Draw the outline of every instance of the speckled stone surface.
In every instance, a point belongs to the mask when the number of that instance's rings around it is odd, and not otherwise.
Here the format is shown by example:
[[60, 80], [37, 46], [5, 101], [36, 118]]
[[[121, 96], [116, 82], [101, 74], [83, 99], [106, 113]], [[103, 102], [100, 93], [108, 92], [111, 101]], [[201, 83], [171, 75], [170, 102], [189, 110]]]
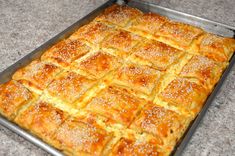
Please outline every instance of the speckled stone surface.
[[[35, 1], [27, 0], [20, 0], [16, 1], [12, 0], [0, 0], [0, 72], [15, 62], [63, 30], [101, 4], [106, 0], [89, 0], [85, 1], [69, 0], [60, 1], [52, 0], [39, 0]], [[200, 156], [235, 155], [235, 71], [235, 65], [233, 68], [207, 113], [190, 141], [183, 154], [185, 156]], [[235, 0], [150, 0], [160, 5], [202, 17], [211, 19], [234, 26], [235, 26]], [[1, 126], [0, 127], [0, 156], [39, 156], [50, 155], [22, 138]]]

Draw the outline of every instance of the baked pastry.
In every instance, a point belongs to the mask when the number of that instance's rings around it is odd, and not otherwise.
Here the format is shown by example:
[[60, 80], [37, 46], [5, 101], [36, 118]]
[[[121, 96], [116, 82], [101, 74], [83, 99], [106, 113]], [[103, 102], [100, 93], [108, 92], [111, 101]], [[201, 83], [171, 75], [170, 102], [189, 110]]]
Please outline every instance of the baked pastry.
[[94, 20], [104, 22], [109, 24], [113, 24], [121, 27], [125, 27], [130, 21], [139, 16], [143, 14], [142, 13], [140, 10], [126, 6], [112, 5], [112, 6], [106, 9], [105, 10], [102, 14], [95, 18], [97, 19]]
[[12, 78], [13, 79], [18, 81], [24, 85], [27, 88], [33, 92], [38, 93], [36, 94], [41, 94], [42, 92], [48, 85], [53, 79], [53, 77], [61, 71], [61, 69], [53, 64], [38, 60], [36, 60], [32, 62], [27, 66], [16, 71]]
[[200, 54], [219, 62], [225, 62], [229, 61], [233, 54], [235, 50], [235, 40], [231, 38], [225, 38], [208, 33], [206, 33], [199, 38], [198, 37], [199, 51]]
[[81, 27], [66, 39], [62, 40], [44, 52], [41, 58], [33, 61], [28, 65], [16, 71], [11, 80], [0, 85], [0, 114], [37, 136], [47, 143], [60, 150], [66, 155], [111, 155], [138, 155], [145, 156], [150, 155], [163, 156], [170, 155], [190, 124], [201, 110], [208, 96], [220, 78], [235, 50], [235, 40], [230, 38], [224, 38], [206, 32], [200, 28], [175, 21], [154, 13], [144, 13], [135, 8], [131, 8], [125, 5], [121, 6], [115, 4], [104, 11], [91, 22]]
[[120, 60], [116, 57], [110, 54], [103, 51], [99, 51], [92, 54], [81, 60], [75, 61], [72, 65], [72, 70], [83, 73], [88, 76], [92, 77], [93, 78], [100, 78], [107, 74], [108, 73], [118, 68], [121, 64], [120, 65], [121, 60]]
[[135, 47], [140, 42], [142, 38], [137, 35], [131, 33], [123, 30], [119, 30], [113, 33], [104, 40], [101, 45], [102, 49], [111, 53], [115, 55], [127, 56], [131, 54], [133, 47]]
[[88, 102], [86, 109], [90, 111], [104, 116], [118, 123], [121, 123], [122, 125], [127, 127], [132, 121], [136, 115], [143, 105], [144, 103], [142, 100], [129, 94], [128, 94], [126, 90], [115, 86], [108, 86], [108, 87], [104, 89]]
[[157, 33], [161, 27], [165, 22], [169, 21], [170, 20], [166, 17], [150, 12], [139, 16], [133, 20], [128, 28], [128, 30], [132, 32], [140, 35], [144, 37], [153, 38], [155, 33]]
[[148, 41], [147, 39], [147, 41], [136, 47], [133, 51], [133, 53], [130, 59], [132, 60], [130, 61], [136, 62], [143, 65], [147, 65], [158, 70], [163, 71], [167, 70], [169, 66], [179, 61], [180, 57], [185, 54], [184, 53], [184, 52], [174, 48], [170, 46], [160, 42], [152, 40]]
[[28, 107], [29, 108], [24, 108], [15, 119], [15, 123], [16, 122], [21, 126], [29, 130], [33, 133], [37, 135], [45, 141], [50, 143], [54, 134], [57, 130], [59, 126], [63, 123], [68, 116], [69, 115], [65, 112], [55, 107], [51, 104], [50, 103], [39, 100], [34, 104]]
[[21, 108], [25, 106], [31, 102], [36, 98], [34, 94], [32, 93], [21, 84], [13, 80], [12, 80], [8, 82], [0, 85], [0, 113], [6, 117], [11, 120], [15, 118]]
[[87, 53], [91, 51], [91, 48], [86, 45], [80, 41], [78, 40], [63, 40], [48, 50], [42, 55], [41, 59], [44, 61], [46, 61], [61, 67], [63, 68], [67, 68], [74, 60], [78, 59], [83, 56]]

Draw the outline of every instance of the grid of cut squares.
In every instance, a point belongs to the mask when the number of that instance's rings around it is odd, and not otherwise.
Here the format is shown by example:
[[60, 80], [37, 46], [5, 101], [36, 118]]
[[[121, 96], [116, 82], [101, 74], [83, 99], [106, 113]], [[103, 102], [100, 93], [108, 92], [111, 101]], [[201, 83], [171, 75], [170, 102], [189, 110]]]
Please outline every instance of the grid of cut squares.
[[[131, 155], [135, 153], [141, 155], [169, 155], [189, 124], [201, 109], [208, 95], [219, 79], [227, 64], [218, 62], [225, 62], [230, 59], [235, 49], [235, 43], [233, 39], [223, 38], [203, 32], [200, 28], [172, 21], [159, 15], [151, 13], [144, 14], [136, 9], [125, 6], [113, 5], [107, 9], [91, 23], [82, 27], [66, 40], [60, 42], [47, 51], [41, 58], [42, 61], [38, 60], [19, 70], [14, 74], [12, 80], [0, 86], [0, 113], [41, 138], [69, 155], [102, 155], [104, 151], [111, 155]], [[110, 82], [105, 81], [105, 77], [110, 77]], [[145, 94], [150, 99], [140, 96], [141, 94]], [[76, 113], [72, 112], [72, 107], [76, 109]], [[117, 122], [121, 127], [112, 124]], [[176, 66], [180, 69], [173, 70]], [[113, 140], [120, 137], [117, 141]], [[135, 92], [143, 92], [138, 94]]]

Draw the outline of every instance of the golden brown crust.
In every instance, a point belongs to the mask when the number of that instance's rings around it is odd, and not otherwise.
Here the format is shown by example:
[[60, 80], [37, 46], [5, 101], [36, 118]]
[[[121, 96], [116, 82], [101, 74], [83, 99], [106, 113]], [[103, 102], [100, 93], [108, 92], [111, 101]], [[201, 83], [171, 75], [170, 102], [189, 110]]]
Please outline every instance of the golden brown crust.
[[206, 33], [198, 40], [199, 42], [199, 52], [200, 54], [212, 59], [216, 61], [223, 62], [229, 61], [233, 54], [235, 50], [235, 40], [231, 38], [225, 38], [208, 33]]
[[131, 122], [140, 108], [144, 105], [144, 102], [140, 99], [133, 96], [127, 93], [126, 90], [115, 86], [108, 86], [110, 87], [104, 89], [95, 97], [89, 102], [86, 108], [86, 109], [104, 116], [113, 120], [126, 126], [128, 126]]
[[120, 66], [120, 62], [117, 57], [114, 56], [109, 54], [102, 51], [99, 51], [95, 53], [86, 58], [78, 63], [74, 62], [73, 67], [71, 67], [75, 70], [81, 70], [85, 72], [89, 75], [90, 75], [95, 78], [100, 78], [102, 77], [109, 72], [119, 67]]
[[213, 89], [214, 86], [220, 78], [224, 69], [226, 66], [226, 64], [218, 63], [214, 62], [214, 61], [202, 56], [193, 56], [189, 61], [182, 69], [180, 73], [180, 76], [185, 77], [191, 77], [198, 78], [209, 90]]
[[148, 34], [154, 35], [161, 27], [164, 23], [168, 21], [168, 18], [154, 13], [149, 12], [141, 16], [138, 16], [132, 23], [131, 21], [131, 26], [127, 29], [135, 33], [142, 35], [150, 35]]
[[117, 73], [116, 73], [114, 82], [120, 85], [121, 85], [125, 86], [129, 88], [133, 88], [135, 90], [140, 91], [146, 94], [151, 94], [155, 87], [158, 83], [160, 79], [161, 73], [161, 72], [147, 66], [143, 66], [131, 63], [128, 63], [117, 70]]
[[1, 85], [0, 86], [0, 113], [8, 118], [12, 120], [17, 115], [20, 108], [30, 102], [34, 97], [32, 93], [27, 90], [24, 86], [17, 82], [13, 80], [10, 81], [6, 83]]
[[180, 139], [186, 128], [189, 123], [190, 119], [186, 116], [180, 114], [172, 110], [165, 109], [164, 107], [158, 106], [154, 104], [149, 104], [144, 107], [140, 114], [135, 120], [130, 127], [138, 131], [144, 132], [152, 134], [158, 138], [159, 138], [159, 145], [167, 149], [167, 150], [171, 150], [173, 149], [176, 142]]
[[139, 138], [132, 137], [128, 138], [124, 137], [121, 138], [114, 147], [109, 155], [110, 156], [149, 156], [149, 155], [154, 156], [161, 156], [165, 155], [158, 147], [158, 141], [154, 138], [148, 138], [145, 136], [143, 137], [137, 137]]
[[93, 80], [88, 79], [85, 77], [75, 73], [71, 72], [63, 72], [65, 73], [61, 73], [56, 79], [54, 79], [48, 87], [47, 90], [48, 93], [55, 98], [60, 100], [67, 104], [67, 105], [71, 105], [73, 107], [77, 107], [76, 102], [77, 101], [82, 101], [82, 98], [87, 91], [95, 84], [95, 81]]
[[60, 72], [60, 69], [56, 66], [52, 64], [40, 61], [41, 60], [37, 60], [30, 63], [30, 64], [25, 67], [20, 69], [13, 75], [12, 79], [19, 81], [21, 83], [34, 92], [39, 93], [41, 93], [47, 86], [52, 80], [55, 75], [59, 72]]
[[114, 30], [113, 28], [102, 23], [96, 22], [92, 22], [86, 25], [85, 25], [79, 29], [73, 34], [71, 35], [70, 39], [74, 40], [75, 39], [86, 41], [88, 45], [94, 48], [96, 48], [104, 39], [106, 37], [110, 34], [114, 32]]
[[199, 28], [186, 24], [177, 22], [169, 21], [171, 22], [166, 22], [160, 29], [159, 31], [155, 33], [155, 35], [157, 38], [157, 40], [170, 45], [173, 47], [183, 50], [185, 50], [189, 49], [191, 44], [192, 44], [193, 40], [203, 33], [203, 30]]
[[189, 80], [191, 79], [181, 78], [174, 78], [159, 95], [160, 99], [164, 100], [165, 101], [170, 103], [168, 104], [176, 107], [180, 110], [184, 112], [188, 112], [193, 114], [196, 115], [201, 109], [208, 95], [208, 92], [202, 85], [192, 81]]
[[81, 27], [69, 37], [54, 45], [42, 55], [41, 60], [35, 60], [25, 67], [18, 70], [9, 82], [0, 85], [0, 113], [4, 116], [41, 138], [53, 146], [61, 150], [67, 155], [154, 155], [163, 156], [170, 154], [190, 123], [200, 111], [205, 101], [222, 74], [235, 50], [235, 39], [225, 38], [204, 32], [202, 29], [187, 24], [171, 21], [167, 18], [153, 13], [143, 13], [136, 9], [126, 6], [112, 5], [90, 23]]
[[117, 5], [115, 4], [108, 8], [100, 15], [94, 20], [99, 21], [115, 24], [118, 25], [122, 27], [126, 26], [131, 20], [143, 14], [142, 13], [140, 10], [123, 5], [124, 6]]
[[133, 52], [131, 59], [136, 60], [136, 62], [148, 65], [158, 70], [162, 70], [165, 71], [169, 66], [178, 61], [180, 56], [183, 55], [183, 52], [177, 49], [171, 47], [163, 43], [151, 40], [143, 44], [142, 44], [134, 49]]
[[30, 106], [30, 107], [23, 111], [16, 117], [15, 122], [24, 128], [28, 129], [29, 130], [33, 133], [37, 135], [41, 138], [50, 143], [53, 135], [58, 128], [65, 120], [68, 116], [69, 115], [65, 112], [59, 109], [54, 107], [49, 103], [43, 101], [39, 101], [35, 104]]
[[138, 44], [141, 40], [141, 38], [140, 37], [136, 35], [123, 30], [119, 30], [117, 31], [105, 39], [102, 43], [101, 47], [104, 48], [112, 53], [112, 51], [114, 51], [113, 53], [117, 55], [121, 55], [121, 57], [123, 52], [124, 56], [126, 54], [127, 56], [131, 53], [134, 46]]
[[95, 124], [90, 122], [83, 122], [85, 121], [78, 119], [80, 118], [71, 118], [67, 120], [66, 120], [63, 125], [60, 126], [56, 132], [54, 139], [54, 141], [61, 149], [66, 151], [67, 152], [71, 153], [71, 155], [101, 155], [104, 148], [108, 141], [110, 140], [111, 134], [110, 134]]
[[78, 40], [65, 40], [67, 41], [62, 41], [57, 44], [48, 50], [43, 54], [41, 58], [42, 60], [50, 62], [59, 66], [65, 67], [65, 68], [69, 66], [73, 61], [81, 57], [90, 51], [90, 48], [83, 43]]

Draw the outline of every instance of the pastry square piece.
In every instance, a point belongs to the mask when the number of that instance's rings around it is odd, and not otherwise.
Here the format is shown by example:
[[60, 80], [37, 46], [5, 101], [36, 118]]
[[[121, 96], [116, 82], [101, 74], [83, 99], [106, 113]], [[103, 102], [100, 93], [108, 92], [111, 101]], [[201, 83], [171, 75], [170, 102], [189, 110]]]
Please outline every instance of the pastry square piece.
[[83, 60], [79, 62], [74, 62], [73, 66], [72, 64], [72, 69], [75, 70], [81, 70], [87, 74], [87, 75], [92, 77], [95, 78], [100, 78], [102, 77], [109, 72], [117, 68], [121, 65], [117, 57], [114, 56], [110, 54], [106, 53], [102, 51], [99, 51], [89, 56]]
[[144, 65], [147, 65], [158, 70], [166, 71], [165, 70], [171, 65], [179, 61], [179, 59], [184, 53], [181, 51], [177, 49], [171, 47], [163, 43], [151, 40], [142, 44], [134, 49], [131, 58], [133, 61]]
[[61, 110], [52, 106], [51, 104], [43, 101], [39, 101], [23, 111], [16, 117], [15, 122], [21, 126], [29, 130], [33, 133], [37, 135], [45, 141], [51, 142], [52, 137], [55, 132], [56, 131], [57, 131], [59, 126], [63, 123], [68, 116], [68, 114]]
[[83, 43], [78, 40], [71, 40], [67, 39], [69, 40], [62, 41], [57, 44], [48, 50], [43, 54], [41, 58], [43, 61], [47, 61], [57, 65], [58, 66], [65, 67], [65, 68], [69, 66], [71, 62], [81, 57], [90, 51], [90, 47], [87, 46]]
[[106, 9], [105, 10], [102, 14], [95, 18], [97, 19], [94, 20], [99, 21], [106, 22], [108, 23], [115, 24], [122, 27], [126, 26], [131, 20], [143, 14], [142, 13], [140, 10], [123, 5], [124, 6], [116, 5], [112, 5], [112, 6]]
[[[52, 96], [54, 101], [58, 103], [56, 104], [62, 103], [58, 101], [62, 101], [65, 105], [71, 106], [70, 107], [74, 108], [78, 107], [77, 104], [77, 103], [82, 101], [83, 100], [85, 95], [90, 88], [95, 84], [95, 81], [93, 80], [88, 79], [85, 77], [75, 73], [66, 71], [62, 73], [55, 78], [48, 87], [47, 89], [47, 93], [51, 96]], [[80, 107], [84, 106], [82, 105], [78, 106]]]
[[189, 61], [182, 69], [180, 73], [180, 76], [185, 77], [191, 77], [198, 78], [208, 89], [212, 89], [217, 82], [220, 78], [224, 69], [225, 69], [226, 65], [227, 64], [217, 63], [212, 60], [202, 56], [193, 56]]
[[171, 22], [166, 22], [160, 29], [159, 31], [155, 33], [155, 36], [160, 36], [156, 39], [162, 42], [170, 45], [178, 49], [184, 50], [188, 50], [190, 47], [192, 43], [199, 35], [203, 33], [203, 30], [199, 28], [186, 24], [177, 22], [169, 21]]
[[73, 34], [69, 38], [73, 40], [76, 39], [84, 41], [90, 46], [94, 48], [95, 48], [99, 47], [99, 43], [106, 37], [111, 33], [113, 33], [114, 29], [113, 28], [102, 23], [96, 22], [92, 22], [86, 25], [85, 25], [79, 29]]
[[23, 107], [31, 101], [34, 97], [24, 86], [17, 82], [13, 80], [12, 80], [8, 82], [0, 85], [0, 113], [5, 116], [9, 119], [12, 120], [18, 113], [18, 112], [22, 106]]
[[128, 63], [126, 64], [117, 70], [117, 73], [116, 73], [114, 82], [120, 85], [130, 88], [132, 88], [137, 91], [140, 91], [148, 95], [150, 95], [159, 81], [160, 80], [161, 72], [147, 66], [143, 66], [131, 63]]
[[55, 75], [60, 72], [60, 69], [56, 66], [52, 64], [44, 62], [42, 62], [38, 60], [31, 62], [30, 64], [25, 67], [20, 69], [14, 74], [12, 78], [15, 80], [19, 81], [21, 83], [32, 91], [39, 94], [43, 91], [52, 80]]
[[144, 37], [145, 37], [151, 34], [152, 35], [154, 35], [160, 28], [164, 23], [168, 21], [168, 18], [154, 13], [149, 12], [151, 13], [147, 13], [141, 16], [138, 16], [132, 23], [131, 21], [131, 25], [128, 29], [133, 32], [143, 36]]
[[136, 35], [126, 31], [122, 30], [119, 30], [117, 31], [105, 39], [102, 43], [101, 47], [104, 49], [105, 49], [110, 52], [115, 54], [116, 55], [121, 55], [121, 57], [123, 53], [124, 57], [126, 54], [127, 56], [131, 53], [132, 48], [140, 42], [142, 38]]
[[190, 117], [189, 119], [188, 117], [175, 112], [176, 111], [169, 110], [155, 104], [147, 104], [141, 112], [139, 116], [137, 116], [135, 120], [130, 127], [135, 130], [137, 131], [144, 132], [151, 134], [158, 138], [159, 138], [160, 142], [159, 145], [169, 150], [173, 149], [176, 143], [181, 137], [184, 132], [190, 121]]
[[206, 33], [199, 38], [199, 53], [203, 55], [216, 61], [222, 62], [229, 61], [233, 54], [235, 50], [235, 40], [231, 38], [225, 38], [208, 33]]
[[131, 95], [124, 89], [114, 86], [109, 86], [103, 90], [89, 102], [86, 108], [89, 111], [97, 113], [115, 121], [122, 124], [126, 126], [128, 126], [135, 116], [138, 111], [144, 103], [143, 100], [142, 100]]
[[159, 147], [158, 148], [158, 143], [157, 139], [154, 138], [143, 134], [142, 136], [138, 136], [122, 137], [116, 144], [113, 148], [111, 152], [110, 151], [110, 156], [133, 156], [131, 155], [140, 156], [162, 156], [166, 155], [164, 151], [163, 153]]
[[[161, 83], [167, 86], [162, 89], [162, 90], [157, 97], [158, 97], [162, 100], [168, 103], [168, 105], [176, 107], [179, 111], [192, 114], [192, 115], [196, 115], [201, 109], [206, 99], [208, 94], [208, 90], [203, 87], [197, 80], [184, 78], [172, 78], [172, 80], [164, 80], [166, 81]], [[159, 104], [158, 103], [158, 102], [155, 98], [155, 103]]]
[[92, 122], [88, 120], [88, 121], [81, 120], [80, 118], [69, 118], [69, 119], [65, 121], [63, 125], [62, 125], [58, 128], [54, 138], [54, 144], [59, 148], [63, 150], [66, 154], [71, 155], [89, 155], [100, 156], [107, 143], [111, 138], [112, 134], [110, 134], [104, 130], [104, 129], [99, 126], [92, 120]]

